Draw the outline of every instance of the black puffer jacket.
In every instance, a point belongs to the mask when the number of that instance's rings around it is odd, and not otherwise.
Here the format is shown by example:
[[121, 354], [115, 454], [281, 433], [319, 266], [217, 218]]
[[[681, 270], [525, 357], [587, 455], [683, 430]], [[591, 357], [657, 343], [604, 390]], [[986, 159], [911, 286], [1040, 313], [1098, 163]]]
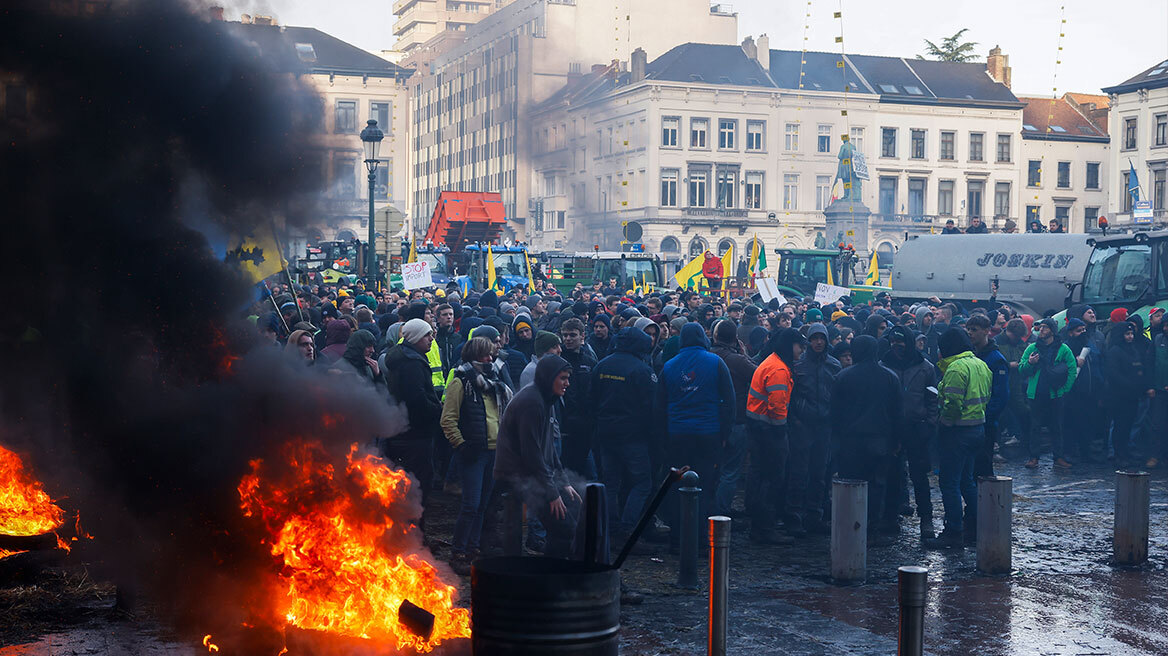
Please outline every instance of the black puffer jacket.
[[[840, 362], [826, 351], [818, 355], [809, 346], [795, 366], [793, 373], [795, 383], [791, 398], [790, 416], [797, 421], [820, 423], [830, 420], [832, 391], [836, 379], [842, 368]], [[810, 326], [807, 337], [821, 335], [827, 340], [827, 328], [818, 322]]]
[[609, 443], [624, 441], [653, 442], [657, 431], [653, 420], [656, 415], [657, 391], [657, 378], [652, 369], [643, 359], [651, 347], [651, 340], [645, 332], [635, 328], [624, 328], [617, 334], [614, 351], [600, 362], [592, 372], [590, 410], [596, 414], [597, 440]]
[[572, 365], [571, 383], [564, 399], [564, 425], [563, 432], [574, 435], [591, 435], [595, 421], [595, 408], [590, 406], [592, 375], [597, 365], [597, 361], [591, 350], [586, 345], [575, 351], [563, 350], [560, 356]]
[[405, 405], [408, 415], [409, 426], [407, 430], [391, 439], [399, 440], [430, 440], [438, 433], [442, 404], [433, 385], [429, 363], [424, 355], [420, 354], [413, 346], [403, 342], [395, 345], [385, 355], [385, 377], [390, 394], [396, 400]]
[[926, 390], [930, 387], [935, 387], [938, 381], [936, 367], [917, 350], [915, 336], [910, 329], [901, 326], [895, 326], [889, 332], [890, 336], [895, 336], [905, 341], [906, 347], [904, 357], [898, 359], [891, 349], [882, 359], [882, 364], [898, 375], [902, 393], [902, 418], [905, 423], [918, 423], [922, 422], [935, 423], [937, 418], [937, 395]]
[[870, 453], [885, 455], [893, 453], [896, 447], [895, 431], [901, 420], [900, 382], [895, 374], [876, 360], [877, 339], [868, 335], [862, 335], [853, 340], [852, 349], [854, 363], [837, 377], [832, 397], [833, 433], [843, 442], [857, 443]]
[[724, 342], [715, 342], [710, 350], [724, 361], [729, 369], [735, 392], [735, 424], [745, 424], [747, 399], [754, 373], [757, 366], [753, 361], [744, 354], [738, 344], [728, 344]]

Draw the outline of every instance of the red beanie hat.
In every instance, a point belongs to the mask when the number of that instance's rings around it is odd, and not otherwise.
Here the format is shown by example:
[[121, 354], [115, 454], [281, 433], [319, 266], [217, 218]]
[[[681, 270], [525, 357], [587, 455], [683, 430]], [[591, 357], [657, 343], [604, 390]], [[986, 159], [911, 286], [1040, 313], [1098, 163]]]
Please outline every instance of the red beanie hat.
[[1113, 310], [1110, 314], [1110, 321], [1113, 323], [1120, 323], [1126, 321], [1128, 317], [1128, 309], [1120, 307]]

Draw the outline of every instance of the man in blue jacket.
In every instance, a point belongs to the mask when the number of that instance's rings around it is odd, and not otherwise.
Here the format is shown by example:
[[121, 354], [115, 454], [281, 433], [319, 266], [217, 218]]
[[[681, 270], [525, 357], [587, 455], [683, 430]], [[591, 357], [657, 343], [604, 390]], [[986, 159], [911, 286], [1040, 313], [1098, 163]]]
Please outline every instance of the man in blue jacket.
[[[659, 405], [666, 413], [664, 423], [668, 437], [665, 443], [667, 464], [678, 467], [688, 466], [699, 475], [703, 492], [699, 509], [703, 513], [712, 506], [712, 497], [716, 487], [720, 447], [733, 426], [735, 407], [735, 393], [729, 370], [724, 361], [709, 350], [709, 342], [701, 324], [690, 322], [681, 329], [679, 353], [665, 364], [659, 387]], [[679, 545], [679, 511], [676, 496], [672, 496], [670, 503], [671, 549]]]
[[[613, 352], [599, 363], [591, 373], [591, 401], [586, 404], [593, 409], [598, 430], [596, 436], [606, 492], [613, 543], [620, 544], [637, 522], [652, 488], [650, 457], [651, 445], [656, 438], [655, 413], [651, 411], [656, 399], [657, 377], [644, 359], [651, 349], [651, 338], [641, 329], [626, 326], [617, 333]], [[629, 490], [623, 506], [618, 503], [621, 489]]]
[[993, 461], [994, 447], [998, 440], [999, 419], [1008, 403], [1010, 394], [1009, 381], [1009, 363], [989, 334], [991, 325], [988, 317], [982, 314], [975, 314], [966, 321], [964, 326], [978, 358], [986, 364], [992, 374], [991, 395], [986, 407], [985, 420], [985, 439], [981, 448], [975, 458], [974, 479], [984, 476], [993, 476]]

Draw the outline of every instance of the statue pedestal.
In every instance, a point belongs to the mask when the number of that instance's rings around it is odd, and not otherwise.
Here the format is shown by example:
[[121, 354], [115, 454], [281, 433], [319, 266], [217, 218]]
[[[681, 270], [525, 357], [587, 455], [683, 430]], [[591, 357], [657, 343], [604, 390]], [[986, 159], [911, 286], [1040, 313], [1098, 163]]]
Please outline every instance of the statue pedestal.
[[826, 218], [825, 227], [828, 249], [834, 249], [842, 242], [853, 245], [857, 253], [869, 253], [868, 235], [869, 231], [869, 219], [872, 211], [860, 202], [837, 199], [828, 206], [824, 212]]

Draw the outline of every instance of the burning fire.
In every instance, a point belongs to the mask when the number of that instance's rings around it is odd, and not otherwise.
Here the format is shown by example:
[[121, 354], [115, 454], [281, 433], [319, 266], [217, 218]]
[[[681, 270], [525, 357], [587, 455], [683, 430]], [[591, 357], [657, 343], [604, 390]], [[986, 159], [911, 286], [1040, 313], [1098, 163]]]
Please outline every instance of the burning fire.
[[[455, 588], [442, 582], [435, 567], [418, 553], [401, 554], [410, 550], [406, 536], [413, 525], [393, 520], [389, 510], [405, 502], [411, 482], [404, 472], [391, 470], [382, 460], [371, 455], [359, 456], [354, 443], [345, 459], [344, 470], [338, 472], [321, 443], [296, 440], [285, 446], [285, 463], [251, 462], [252, 471], [242, 479], [239, 489], [244, 516], [260, 519], [269, 534], [270, 553], [283, 561], [279, 576], [283, 587], [275, 604], [288, 624], [301, 628], [395, 644], [398, 650], [409, 647], [425, 654], [445, 640], [470, 636], [469, 611], [454, 607]], [[406, 599], [434, 615], [434, 628], [428, 639], [413, 632], [399, 621], [399, 609]]]
[[[59, 527], [64, 522], [64, 511], [55, 504], [43, 488], [43, 484], [27, 472], [19, 456], [4, 447], [0, 447], [0, 535], [27, 536], [44, 534]], [[0, 558], [19, 553], [0, 550]]]

